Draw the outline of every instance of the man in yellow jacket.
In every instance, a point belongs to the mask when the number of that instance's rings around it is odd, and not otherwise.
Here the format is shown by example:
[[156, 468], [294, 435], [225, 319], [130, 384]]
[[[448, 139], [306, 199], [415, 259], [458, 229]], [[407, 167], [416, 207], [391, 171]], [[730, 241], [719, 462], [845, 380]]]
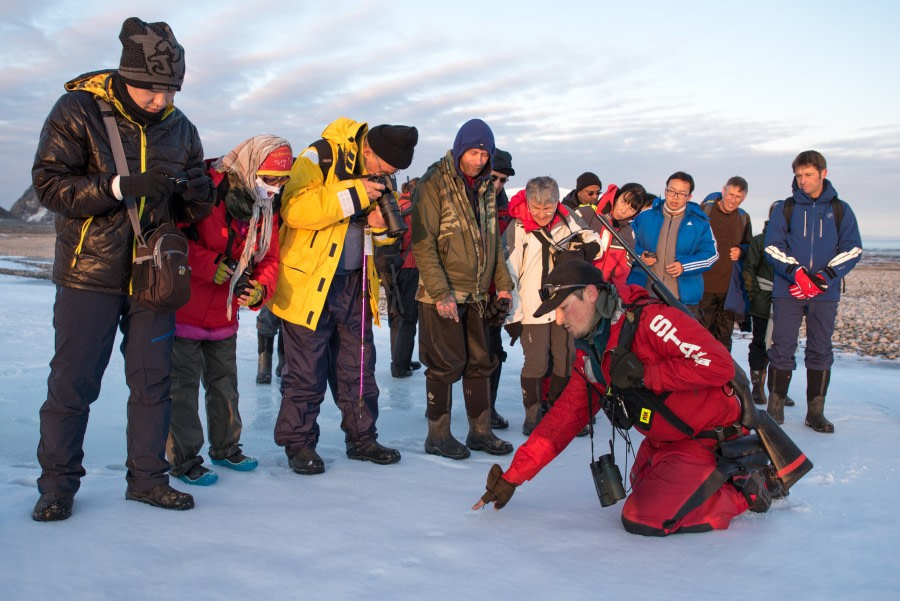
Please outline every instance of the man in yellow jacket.
[[[324, 473], [324, 462], [315, 450], [320, 436], [316, 421], [328, 383], [341, 413], [348, 458], [388, 465], [400, 461], [400, 452], [377, 443], [378, 389], [374, 377], [375, 358], [372, 333], [372, 316], [378, 325], [378, 277], [370, 257], [372, 244], [388, 243], [384, 223], [376, 202], [386, 190], [384, 185], [395, 173], [410, 166], [418, 136], [416, 128], [397, 125], [380, 125], [369, 129], [367, 124], [341, 117], [326, 127], [320, 139], [308, 147], [294, 162], [289, 183], [285, 186], [282, 199], [281, 258], [278, 283], [271, 305], [273, 313], [282, 319], [286, 362], [282, 377], [282, 401], [275, 427], [275, 442], [284, 448], [294, 472], [306, 475]], [[370, 300], [363, 305], [363, 276]]]

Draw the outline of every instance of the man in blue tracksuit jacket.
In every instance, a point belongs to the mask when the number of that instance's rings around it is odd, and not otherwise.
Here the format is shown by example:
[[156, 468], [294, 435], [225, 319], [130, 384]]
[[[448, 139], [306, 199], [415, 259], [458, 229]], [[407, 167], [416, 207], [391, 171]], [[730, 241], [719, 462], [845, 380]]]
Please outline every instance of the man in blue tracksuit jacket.
[[[709, 219], [699, 205], [690, 201], [694, 186], [693, 177], [683, 172], [676, 172], [667, 180], [664, 198], [655, 200], [650, 209], [638, 214], [632, 225], [635, 237], [635, 251], [676, 297], [699, 319], [699, 304], [704, 288], [703, 273], [711, 268], [718, 258], [716, 244], [710, 228]], [[626, 283], [648, 287], [646, 274], [640, 269], [633, 268]]]
[[858, 262], [862, 254], [862, 244], [856, 219], [848, 204], [837, 198], [837, 192], [827, 178], [826, 159], [819, 152], [811, 150], [800, 153], [792, 163], [794, 175], [792, 198], [776, 205], [771, 214], [765, 238], [765, 253], [775, 269], [773, 288], [773, 339], [769, 352], [769, 388], [768, 411], [779, 425], [784, 421], [784, 404], [793, 371], [796, 367], [795, 354], [801, 319], [806, 315], [807, 339], [805, 362], [807, 370], [807, 413], [804, 424], [819, 432], [834, 433], [834, 425], [824, 417], [824, 405], [833, 358], [831, 341], [840, 297], [840, 281]]

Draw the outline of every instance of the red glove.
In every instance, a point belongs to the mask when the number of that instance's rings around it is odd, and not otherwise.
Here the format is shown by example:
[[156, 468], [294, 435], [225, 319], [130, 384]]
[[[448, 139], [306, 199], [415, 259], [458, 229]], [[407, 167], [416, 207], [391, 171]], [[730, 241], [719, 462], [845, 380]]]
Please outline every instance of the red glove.
[[795, 298], [799, 300], [804, 300], [808, 298], [802, 291], [799, 286], [796, 282], [789, 287], [789, 293]]
[[823, 277], [819, 274], [811, 277], [805, 268], [799, 268], [794, 272], [795, 276], [795, 284], [806, 298], [812, 298], [822, 293], [828, 287]]

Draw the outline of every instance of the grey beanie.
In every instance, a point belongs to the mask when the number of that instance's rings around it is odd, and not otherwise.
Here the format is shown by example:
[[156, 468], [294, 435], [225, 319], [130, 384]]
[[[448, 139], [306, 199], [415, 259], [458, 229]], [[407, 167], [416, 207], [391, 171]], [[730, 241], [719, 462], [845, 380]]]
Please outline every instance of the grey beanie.
[[180, 91], [184, 79], [185, 71], [184, 49], [177, 41], [169, 25], [163, 22], [147, 23], [135, 17], [131, 17], [124, 22], [119, 36], [123, 49], [118, 72], [121, 78], [128, 84], [134, 87], [155, 90], [171, 90]]

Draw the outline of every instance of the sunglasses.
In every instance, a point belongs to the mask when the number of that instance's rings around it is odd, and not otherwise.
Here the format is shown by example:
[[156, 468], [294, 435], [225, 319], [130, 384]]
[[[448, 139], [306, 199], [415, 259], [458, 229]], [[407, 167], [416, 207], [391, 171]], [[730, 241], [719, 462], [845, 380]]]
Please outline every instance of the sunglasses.
[[290, 180], [290, 176], [260, 176], [261, 180], [267, 185], [272, 186], [283, 186]]
[[539, 291], [539, 296], [542, 301], [547, 301], [554, 297], [559, 292], [563, 290], [583, 289], [587, 286], [584, 284], [564, 285], [544, 284]]
[[501, 184], [505, 184], [508, 180], [508, 176], [501, 176], [493, 175], [492, 174], [491, 179], [495, 182], [499, 181]]

